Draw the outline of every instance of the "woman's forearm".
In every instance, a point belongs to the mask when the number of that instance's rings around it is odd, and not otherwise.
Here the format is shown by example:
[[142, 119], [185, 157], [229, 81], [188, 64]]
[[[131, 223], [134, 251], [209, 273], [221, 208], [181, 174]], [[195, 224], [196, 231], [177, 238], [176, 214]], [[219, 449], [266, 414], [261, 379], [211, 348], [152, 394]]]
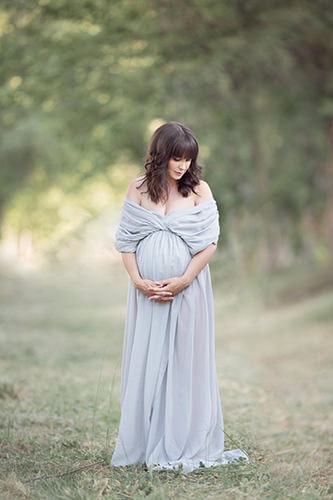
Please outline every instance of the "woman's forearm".
[[161, 280], [157, 283], [150, 280], [144, 279], [140, 275], [136, 259], [136, 253], [122, 253], [122, 257], [123, 263], [135, 287], [149, 297], [150, 299], [163, 302], [172, 300], [174, 295], [176, 295], [191, 284], [201, 271], [208, 263], [215, 252], [216, 248], [216, 244], [211, 244], [200, 252], [193, 256], [186, 270], [182, 276]]
[[211, 244], [203, 250], [193, 256], [185, 272], [182, 277], [184, 281], [185, 286], [189, 286], [190, 284], [197, 276], [201, 271], [208, 263], [212, 257], [216, 250], [216, 244]]
[[[189, 286], [202, 270], [208, 263], [213, 255], [216, 249], [216, 244], [211, 244], [200, 252], [193, 256], [186, 270], [182, 276], [175, 276], [168, 279], [160, 280], [160, 283], [164, 292], [170, 292], [173, 297]], [[159, 300], [159, 291], [154, 289], [155, 293], [151, 298], [155, 300]]]
[[124, 252], [120, 255], [122, 255], [122, 259], [124, 266], [128, 273], [134, 285], [137, 285], [141, 278], [138, 268], [136, 258], [136, 254], [134, 253], [126, 253]]
[[168, 290], [162, 289], [162, 285], [160, 283], [147, 279], [142, 278], [139, 272], [135, 253], [127, 253], [123, 252], [122, 257], [123, 263], [133, 283], [134, 287], [150, 298], [158, 293], [158, 300], [162, 302], [172, 301], [173, 299], [172, 292]]

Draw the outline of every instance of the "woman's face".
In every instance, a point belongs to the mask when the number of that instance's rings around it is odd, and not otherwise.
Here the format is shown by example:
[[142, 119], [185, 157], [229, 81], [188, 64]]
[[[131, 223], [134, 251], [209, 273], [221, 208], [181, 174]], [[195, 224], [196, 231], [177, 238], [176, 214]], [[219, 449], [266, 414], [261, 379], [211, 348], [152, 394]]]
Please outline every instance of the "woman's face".
[[168, 163], [167, 172], [168, 179], [178, 181], [186, 172], [189, 168], [191, 163], [191, 159], [172, 157], [169, 161]]

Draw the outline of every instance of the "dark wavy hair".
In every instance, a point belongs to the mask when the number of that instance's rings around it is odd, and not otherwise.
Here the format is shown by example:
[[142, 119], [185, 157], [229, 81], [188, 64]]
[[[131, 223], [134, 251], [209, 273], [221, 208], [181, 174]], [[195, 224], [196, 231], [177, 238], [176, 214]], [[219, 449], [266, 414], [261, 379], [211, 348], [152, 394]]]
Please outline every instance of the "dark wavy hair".
[[171, 158], [185, 158], [191, 160], [190, 167], [178, 182], [178, 190], [185, 198], [192, 192], [196, 193], [195, 187], [199, 184], [202, 167], [198, 165], [197, 160], [199, 149], [198, 143], [191, 130], [182, 124], [177, 122], [168, 122], [159, 127], [152, 136], [149, 146], [147, 157], [145, 163], [145, 174], [139, 189], [145, 182], [147, 187], [147, 192], [152, 201], [156, 203], [166, 200], [168, 196], [167, 173], [168, 163]]

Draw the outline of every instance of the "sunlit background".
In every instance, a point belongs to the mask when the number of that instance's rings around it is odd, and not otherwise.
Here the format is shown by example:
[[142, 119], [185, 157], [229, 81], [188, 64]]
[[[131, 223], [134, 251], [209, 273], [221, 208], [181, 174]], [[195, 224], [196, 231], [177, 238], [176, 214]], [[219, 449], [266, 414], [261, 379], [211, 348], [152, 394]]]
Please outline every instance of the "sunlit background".
[[182, 121], [192, 128], [201, 146], [200, 160], [204, 168], [204, 176], [211, 184], [222, 214], [222, 241], [232, 261], [247, 274], [289, 267], [300, 259], [317, 266], [330, 266], [332, 262], [332, 129], [329, 124], [333, 114], [332, 85], [331, 2], [244, 2], [123, 0], [119, 1], [40, 0], [36, 2], [3, 1], [0, 9], [1, 63], [0, 212], [2, 232], [1, 259], [17, 265], [38, 266], [49, 260], [75, 258], [81, 253], [93, 259], [107, 257], [106, 249], [112, 245], [112, 228], [128, 181], [142, 170], [148, 140], [155, 127], [167, 120]]
[[[154, 498], [219, 498], [222, 490], [230, 498], [315, 498], [329, 493], [329, 422], [332, 408], [333, 250], [333, 5], [331, 0], [4, 0], [0, 1], [0, 313], [0, 489], [10, 498], [96, 498], [102, 494], [115, 498], [142, 498], [151, 491]], [[253, 460], [242, 476], [243, 469], [183, 481], [182, 476], [160, 483], [137, 468], [125, 475], [108, 469], [119, 420], [119, 393], [122, 340], [126, 302], [127, 277], [114, 246], [114, 236], [128, 182], [142, 171], [148, 142], [157, 125], [170, 120], [181, 121], [192, 129], [200, 144], [199, 162], [220, 209], [221, 237], [211, 265], [216, 308], [216, 344], [217, 366], [228, 433], [235, 439], [226, 446], [243, 445]], [[97, 460], [99, 467], [68, 478], [62, 472]], [[60, 475], [58, 480], [28, 482], [37, 475]]]

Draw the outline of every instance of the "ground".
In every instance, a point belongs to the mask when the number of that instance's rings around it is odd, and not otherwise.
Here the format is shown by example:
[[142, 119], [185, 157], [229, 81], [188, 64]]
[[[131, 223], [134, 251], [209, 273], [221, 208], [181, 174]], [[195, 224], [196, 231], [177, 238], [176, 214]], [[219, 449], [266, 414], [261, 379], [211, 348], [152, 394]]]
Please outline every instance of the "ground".
[[109, 463], [116, 436], [120, 413], [119, 402], [120, 367], [127, 280], [121, 266], [112, 264], [95, 267], [59, 266], [32, 272], [19, 272], [1, 268], [0, 277], [0, 499], [93, 499], [103, 497], [113, 499], [239, 499], [332, 498], [333, 488], [330, 462], [332, 429], [329, 420], [332, 407], [333, 289], [326, 288], [293, 300], [267, 301], [267, 293], [254, 286], [224, 285], [218, 272], [213, 274], [216, 310], [216, 356], [226, 430], [226, 448], [242, 447], [250, 454], [250, 464], [233, 465], [187, 474], [181, 472], [155, 473], [138, 466], [121, 469], [110, 469]]

